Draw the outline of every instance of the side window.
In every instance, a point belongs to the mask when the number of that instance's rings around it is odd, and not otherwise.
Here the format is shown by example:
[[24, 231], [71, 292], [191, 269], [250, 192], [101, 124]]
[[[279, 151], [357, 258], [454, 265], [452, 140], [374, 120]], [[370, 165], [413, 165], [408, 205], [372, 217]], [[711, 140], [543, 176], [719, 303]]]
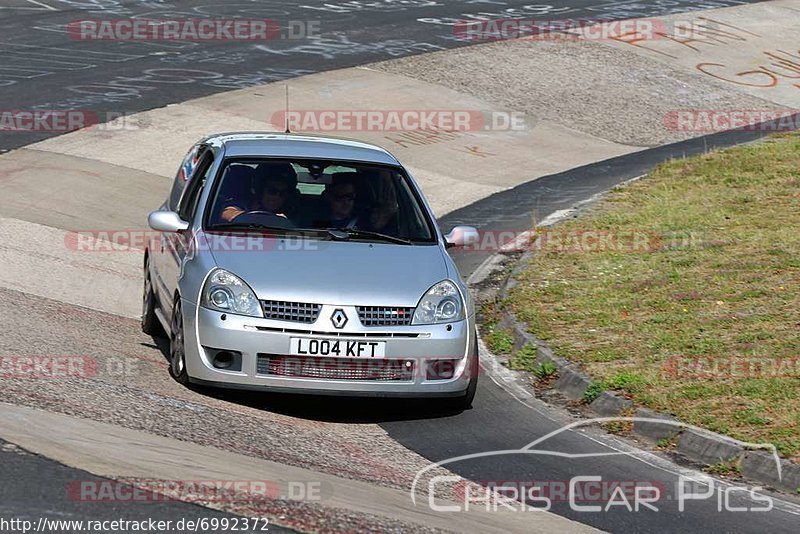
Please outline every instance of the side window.
[[179, 202], [187, 183], [199, 161], [201, 153], [201, 145], [195, 145], [187, 154], [182, 161], [175, 177], [169, 199], [169, 209], [173, 211], [177, 211]]
[[191, 222], [194, 218], [199, 198], [207, 179], [208, 173], [212, 167], [213, 161], [213, 152], [210, 150], [204, 150], [200, 155], [199, 160], [192, 170], [192, 175], [189, 177], [188, 184], [179, 202], [178, 209], [178, 213], [183, 220]]

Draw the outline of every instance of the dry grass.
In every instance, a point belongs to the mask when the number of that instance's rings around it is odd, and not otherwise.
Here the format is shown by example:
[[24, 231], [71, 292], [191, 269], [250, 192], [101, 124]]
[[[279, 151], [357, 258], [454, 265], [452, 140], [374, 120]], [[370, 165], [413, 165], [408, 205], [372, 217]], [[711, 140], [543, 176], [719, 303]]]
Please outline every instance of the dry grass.
[[[552, 240], [535, 255], [508, 300], [521, 320], [527, 321], [530, 331], [551, 344], [558, 354], [582, 364], [585, 370], [608, 389], [616, 389], [643, 405], [674, 414], [684, 421], [748, 441], [774, 443], [785, 456], [800, 458], [800, 376], [791, 373], [800, 366], [784, 367], [777, 377], [768, 372], [760, 376], [741, 368], [713, 367], [713, 362], [762, 360], [767, 363], [800, 358], [800, 135], [786, 133], [757, 144], [663, 164], [647, 178], [613, 192], [585, 216], [558, 227], [558, 232], [596, 230], [622, 234], [641, 231], [652, 237], [648, 251], [557, 251]], [[695, 358], [706, 365], [701, 373], [693, 366], [675, 365], [676, 358]]]

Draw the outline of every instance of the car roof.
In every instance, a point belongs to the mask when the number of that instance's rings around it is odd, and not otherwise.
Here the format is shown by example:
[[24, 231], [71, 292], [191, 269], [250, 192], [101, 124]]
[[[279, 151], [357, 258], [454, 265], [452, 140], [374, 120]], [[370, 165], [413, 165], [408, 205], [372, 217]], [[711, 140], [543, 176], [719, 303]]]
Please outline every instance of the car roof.
[[313, 158], [355, 161], [393, 165], [399, 165], [397, 159], [383, 148], [363, 142], [338, 138], [294, 134], [259, 132], [234, 132], [214, 134], [206, 137], [203, 142], [223, 145], [226, 157], [236, 157], [259, 156]]

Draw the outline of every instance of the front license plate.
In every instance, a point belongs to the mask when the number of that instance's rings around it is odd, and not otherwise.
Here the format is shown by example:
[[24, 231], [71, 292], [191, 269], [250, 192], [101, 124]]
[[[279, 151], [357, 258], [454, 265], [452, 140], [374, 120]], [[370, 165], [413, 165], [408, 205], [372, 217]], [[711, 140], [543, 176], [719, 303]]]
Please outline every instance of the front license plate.
[[385, 358], [385, 341], [372, 341], [337, 339], [290, 338], [290, 354], [300, 356], [327, 356], [347, 358]]

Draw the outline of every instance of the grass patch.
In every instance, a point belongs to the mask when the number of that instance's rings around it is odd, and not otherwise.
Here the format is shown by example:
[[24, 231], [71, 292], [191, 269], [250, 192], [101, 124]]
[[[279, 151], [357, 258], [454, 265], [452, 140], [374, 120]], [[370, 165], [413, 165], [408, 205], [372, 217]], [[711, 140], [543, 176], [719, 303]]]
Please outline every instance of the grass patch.
[[656, 443], [656, 448], [662, 450], [674, 450], [677, 446], [677, 435], [669, 438], [663, 438], [659, 439]]
[[502, 329], [491, 329], [486, 338], [486, 343], [491, 351], [497, 354], [509, 354], [513, 351], [514, 340], [511, 333]]
[[741, 472], [740, 464], [738, 460], [732, 460], [730, 461], [722, 461], [709, 466], [705, 469], [708, 473], [720, 476], [735, 476], [740, 474]]
[[546, 361], [539, 363], [536, 361], [538, 349], [535, 345], [527, 344], [509, 358], [508, 365], [510, 369], [527, 371], [531, 372], [541, 385], [546, 385], [553, 379], [555, 379], [558, 373], [558, 369], [554, 363], [550, 361]]
[[640, 392], [645, 389], [649, 381], [642, 376], [634, 372], [628, 371], [623, 371], [618, 373], [617, 373], [607, 380], [605, 382], [606, 388], [626, 392]]
[[520, 350], [513, 355], [509, 360], [509, 369], [516, 370], [533, 371], [536, 366], [537, 347], [533, 345], [527, 344]]
[[606, 390], [606, 386], [601, 382], [593, 382], [586, 390], [583, 395], [583, 399], [586, 404], [589, 404], [595, 400]]
[[532, 372], [536, 378], [541, 381], [549, 379], [555, 376], [558, 370], [555, 364], [549, 361], [546, 361], [539, 364], [533, 368]]
[[[685, 422], [726, 433], [744, 441], [774, 443], [785, 456], [800, 460], [800, 337], [796, 334], [800, 319], [800, 134], [779, 135], [760, 143], [663, 163], [649, 177], [612, 192], [585, 216], [542, 231], [541, 247], [518, 278], [506, 302], [532, 333], [547, 341], [559, 355], [578, 362], [595, 381], [583, 400], [590, 402], [606, 389], [617, 391], [641, 405], [675, 415]], [[502, 333], [495, 340], [501, 347], [509, 344]], [[754, 372], [753, 362], [761, 365], [762, 373]]]

